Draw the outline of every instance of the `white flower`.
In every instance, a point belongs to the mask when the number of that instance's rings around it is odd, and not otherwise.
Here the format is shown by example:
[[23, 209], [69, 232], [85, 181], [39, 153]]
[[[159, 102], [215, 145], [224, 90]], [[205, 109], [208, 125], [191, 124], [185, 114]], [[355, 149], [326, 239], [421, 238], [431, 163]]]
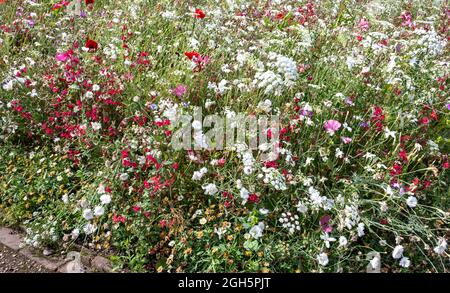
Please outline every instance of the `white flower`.
[[265, 100], [260, 102], [259, 101], [257, 108], [267, 113], [269, 113], [271, 111], [272, 107], [272, 102], [268, 99]]
[[382, 201], [381, 203], [380, 201], [380, 208], [381, 212], [386, 212], [388, 210], [388, 206], [386, 202]]
[[93, 233], [96, 229], [96, 226], [90, 223], [87, 223], [84, 227], [83, 229], [86, 234], [89, 235]]
[[434, 249], [434, 252], [440, 255], [442, 255], [444, 253], [447, 248], [447, 243], [445, 239], [442, 239]]
[[408, 257], [402, 257], [399, 263], [400, 265], [401, 266], [405, 268], [408, 268], [410, 265], [410, 261]]
[[94, 209], [94, 215], [98, 217], [103, 215], [104, 213], [104, 208], [101, 206], [96, 206]]
[[263, 229], [264, 231], [265, 226], [263, 222], [259, 222], [258, 225], [253, 226], [250, 230], [249, 233], [254, 239], [258, 239], [258, 238], [262, 237]]
[[308, 210], [307, 206], [302, 202], [300, 200], [297, 205], [297, 211], [303, 214], [305, 214]]
[[375, 270], [380, 267], [380, 257], [381, 256], [377, 255], [370, 261], [370, 264], [373, 270]]
[[126, 173], [122, 173], [119, 177], [121, 181], [125, 181], [129, 179], [129, 175]]
[[397, 245], [394, 249], [392, 253], [392, 257], [395, 259], [400, 259], [403, 255], [404, 249], [402, 245]]
[[365, 235], [364, 229], [365, 231], [365, 227], [364, 223], [359, 223], [357, 228], [358, 236], [361, 237]]
[[111, 197], [110, 195], [105, 193], [106, 194], [101, 195], [100, 200], [102, 204], [106, 204], [105, 205], [110, 203], [111, 201]]
[[13, 80], [10, 80], [10, 81], [4, 84], [3, 84], [2, 88], [7, 91], [11, 91], [13, 88]]
[[413, 196], [409, 196], [406, 201], [407, 205], [412, 208], [416, 207], [417, 205], [417, 198]]
[[89, 91], [87, 91], [85, 95], [86, 97], [86, 98], [90, 99], [93, 98], [94, 95], [93, 92]]
[[91, 122], [92, 129], [95, 131], [96, 131], [100, 130], [102, 126], [101, 123], [97, 122]]
[[208, 184], [204, 185], [203, 184], [202, 188], [204, 191], [206, 195], [213, 195], [217, 193], [218, 191], [218, 190], [215, 184], [211, 183]]
[[90, 220], [93, 218], [93, 214], [91, 209], [84, 209], [83, 212], [83, 218], [84, 218], [89, 221]]
[[104, 194], [106, 192], [105, 189], [104, 185], [102, 184], [100, 184], [97, 190], [97, 193], [100, 194]]
[[244, 187], [240, 189], [240, 196], [243, 201], [243, 203], [244, 205], [247, 201], [249, 197], [249, 191], [245, 188]]
[[66, 205], [69, 201], [68, 194], [67, 193], [62, 196], [62, 200]]
[[230, 88], [226, 86], [228, 82], [228, 81], [223, 79], [219, 82], [218, 87], [218, 89], [220, 93], [221, 94], [222, 94], [227, 90]]
[[80, 232], [78, 228], [76, 228], [72, 230], [71, 235], [72, 239], [76, 239], [79, 235]]
[[328, 233], [325, 233], [319, 237], [323, 240], [324, 240], [325, 244], [327, 248], [330, 248], [330, 242], [332, 242], [336, 241], [336, 239], [332, 237], [329, 237]]
[[226, 229], [225, 229], [221, 227], [217, 228], [218, 227], [214, 228], [214, 232], [218, 235], [219, 239], [221, 239], [223, 234], [226, 232]]
[[395, 131], [390, 131], [388, 127], [386, 127], [385, 130], [385, 138], [387, 138], [392, 137], [395, 141], [396, 135], [395, 137], [396, 133]]
[[320, 253], [317, 257], [317, 259], [319, 263], [321, 266], [325, 266], [327, 265], [329, 261], [328, 257], [326, 253]]
[[347, 238], [344, 236], [340, 236], [339, 239], [339, 247], [343, 247], [347, 246], [348, 242]]
[[201, 179], [207, 172], [208, 171], [207, 168], [204, 167], [202, 168], [198, 171], [196, 171], [193, 173], [192, 180], [197, 181], [201, 180]]

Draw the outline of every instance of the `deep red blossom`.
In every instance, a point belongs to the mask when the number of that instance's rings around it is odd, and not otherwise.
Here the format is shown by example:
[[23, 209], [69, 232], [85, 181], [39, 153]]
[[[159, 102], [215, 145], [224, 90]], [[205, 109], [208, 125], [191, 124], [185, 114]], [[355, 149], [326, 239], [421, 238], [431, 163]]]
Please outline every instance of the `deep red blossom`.
[[95, 41], [91, 39], [88, 39], [86, 42], [85, 47], [89, 49], [91, 51], [96, 51], [98, 48], [98, 43]]
[[259, 198], [256, 194], [250, 194], [248, 199], [249, 201], [254, 203], [258, 203], [260, 199]]
[[197, 52], [196, 51], [193, 51], [189, 52], [185, 52], [184, 54], [189, 60], [193, 60], [194, 58], [198, 59], [201, 55]]
[[204, 17], [206, 16], [205, 12], [200, 9], [196, 8], [198, 9], [195, 9], [195, 18], [200, 19], [206, 18]]
[[395, 163], [392, 168], [390, 172], [391, 176], [401, 175], [399, 174], [401, 174], [403, 169], [401, 165], [397, 163]]
[[408, 159], [406, 151], [403, 149], [401, 149], [400, 153], [399, 151], [399, 156], [405, 163], [408, 162]]

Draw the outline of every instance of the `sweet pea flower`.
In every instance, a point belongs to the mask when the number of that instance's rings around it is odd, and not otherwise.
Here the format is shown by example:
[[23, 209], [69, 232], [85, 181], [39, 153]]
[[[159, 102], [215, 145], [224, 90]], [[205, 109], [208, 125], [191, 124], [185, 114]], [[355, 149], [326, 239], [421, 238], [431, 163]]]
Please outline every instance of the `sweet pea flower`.
[[347, 137], [343, 137], [341, 138], [345, 145], [346, 144], [347, 144], [351, 142], [353, 140], [351, 138]]
[[332, 137], [336, 131], [340, 129], [341, 125], [341, 123], [335, 120], [329, 120], [324, 123], [324, 128], [328, 134], [329, 133]]

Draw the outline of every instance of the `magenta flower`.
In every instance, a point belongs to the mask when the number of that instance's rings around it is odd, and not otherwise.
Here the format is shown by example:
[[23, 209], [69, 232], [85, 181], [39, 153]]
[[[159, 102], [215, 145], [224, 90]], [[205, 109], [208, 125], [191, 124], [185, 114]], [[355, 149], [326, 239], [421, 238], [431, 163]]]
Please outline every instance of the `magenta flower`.
[[341, 125], [341, 123], [335, 120], [329, 120], [324, 123], [324, 129], [331, 135], [333, 135], [336, 131], [340, 129]]
[[56, 60], [62, 62], [66, 62], [69, 58], [69, 54], [66, 52], [62, 53], [57, 53], [56, 56]]
[[181, 97], [186, 93], [186, 87], [184, 85], [180, 84], [174, 89], [172, 89], [172, 93], [176, 95], [176, 96], [180, 98]]
[[320, 220], [320, 222], [319, 222], [323, 231], [323, 232], [327, 233], [331, 233], [333, 229], [329, 224], [329, 222], [331, 218], [329, 215], [324, 215]]

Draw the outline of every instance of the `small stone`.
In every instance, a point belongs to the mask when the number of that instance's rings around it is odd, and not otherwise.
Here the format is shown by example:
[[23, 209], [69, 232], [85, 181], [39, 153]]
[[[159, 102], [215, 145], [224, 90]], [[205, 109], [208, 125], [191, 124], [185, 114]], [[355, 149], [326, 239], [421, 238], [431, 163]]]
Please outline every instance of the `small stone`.
[[52, 271], [56, 271], [58, 267], [62, 265], [65, 262], [61, 260], [54, 260], [40, 256], [38, 256], [34, 255], [32, 250], [28, 248], [23, 248], [25, 249], [20, 250], [20, 253], [30, 259], [39, 264], [48, 270]]
[[49, 249], [47, 248], [43, 250], [43, 255], [46, 256], [52, 255], [54, 252], [52, 249]]
[[0, 243], [1, 243], [12, 249], [16, 251], [20, 249], [21, 239], [20, 235], [15, 233], [12, 229], [6, 228], [0, 228]]
[[58, 272], [67, 273], [84, 273], [85, 271], [83, 264], [81, 262], [81, 256], [80, 252], [72, 251], [67, 254], [65, 261], [69, 261], [67, 263], [62, 266], [58, 268]]
[[96, 256], [91, 262], [93, 268], [100, 272], [111, 272], [112, 269], [111, 262], [107, 259], [101, 256]]

